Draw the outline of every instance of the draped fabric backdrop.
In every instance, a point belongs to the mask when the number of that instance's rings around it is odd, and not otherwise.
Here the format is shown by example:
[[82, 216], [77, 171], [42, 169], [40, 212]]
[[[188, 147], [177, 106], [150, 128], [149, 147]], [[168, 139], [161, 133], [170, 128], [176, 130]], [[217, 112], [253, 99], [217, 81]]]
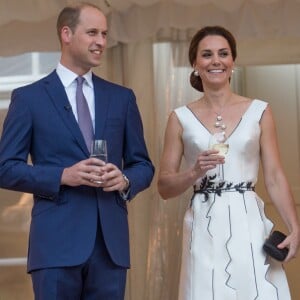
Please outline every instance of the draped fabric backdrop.
[[[300, 62], [300, 20], [299, 16], [300, 6], [300, 0], [165, 0], [90, 0], [90, 2], [99, 5], [108, 17], [110, 34], [109, 46], [115, 45], [119, 42], [130, 43], [143, 40], [152, 37], [168, 38], [170, 36], [177, 40], [190, 36], [199, 28], [205, 25], [223, 25], [233, 32], [239, 42], [240, 49], [242, 49], [239, 59], [242, 64], [253, 64], [296, 63]], [[58, 12], [67, 4], [78, 2], [74, 0], [0, 0], [0, 38], [1, 42], [0, 56], [9, 56], [31, 51], [57, 51], [59, 47], [54, 28]]]
[[[118, 46], [108, 49], [103, 65], [96, 70], [105, 77], [130, 87], [135, 91], [143, 120], [146, 140], [150, 154], [158, 172], [159, 162], [163, 144], [164, 132], [168, 116], [174, 108], [199, 98], [201, 94], [194, 90], [189, 83], [189, 75], [192, 70], [187, 61], [189, 41], [173, 41], [169, 38], [170, 42], [154, 44], [152, 39]], [[165, 201], [160, 198], [157, 191], [157, 173], [150, 188], [135, 198], [129, 205], [129, 221], [130, 225], [132, 269], [128, 273], [126, 300], [172, 300], [177, 299], [181, 254], [181, 240], [183, 216], [191, 196], [191, 190], [179, 197]], [[251, 67], [245, 68], [239, 65], [235, 68], [231, 82], [232, 88], [238, 93], [267, 100], [272, 106], [278, 126], [279, 140], [283, 162], [297, 203], [298, 215], [300, 205], [299, 200], [300, 190], [299, 153], [300, 141], [299, 137], [300, 113], [299, 107], [300, 99], [300, 66], [286, 65], [264, 71], [264, 67]], [[277, 229], [286, 230], [269, 200], [263, 186], [263, 181], [260, 181], [257, 187], [258, 192], [266, 202], [266, 208], [268, 213], [274, 221]], [[298, 259], [287, 265], [287, 269], [293, 295], [298, 299], [300, 292], [297, 282], [297, 277], [300, 260]], [[283, 101], [286, 114], [282, 115]]]
[[[128, 273], [127, 300], [155, 300], [176, 299], [181, 255], [181, 231], [182, 219], [189, 197], [182, 197], [168, 201], [162, 201], [157, 192], [157, 172], [153, 182], [149, 189], [137, 197], [129, 206], [129, 216], [131, 240], [132, 269]], [[145, 130], [145, 136], [150, 154], [158, 173], [159, 161], [163, 142], [164, 130], [169, 113], [175, 107], [182, 104], [191, 99], [192, 90], [188, 82], [190, 68], [184, 67], [180, 75], [173, 73], [175, 65], [187, 66], [187, 43], [180, 43], [173, 47], [161, 45], [154, 48], [151, 39], [140, 43], [134, 43], [127, 46], [117, 47], [112, 52], [118, 51], [122, 56], [123, 65], [111, 62], [109, 65], [117, 66], [118, 72], [113, 72], [119, 76], [122, 72], [123, 84], [134, 89], [143, 119]]]
[[[153, 44], [152, 39], [126, 45], [121, 45], [109, 49], [101, 67], [96, 70], [100, 75], [130, 87], [134, 89], [143, 120], [147, 145], [152, 159], [156, 168], [156, 175], [150, 188], [135, 198], [129, 205], [129, 217], [131, 241], [131, 248], [132, 268], [129, 272], [128, 276], [126, 300], [170, 300], [177, 299], [177, 292], [180, 268], [181, 252], [181, 240], [183, 216], [191, 196], [191, 191], [186, 192], [183, 196], [165, 201], [160, 198], [157, 191], [157, 175], [167, 119], [170, 113], [174, 108], [199, 98], [201, 94], [192, 88], [189, 83], [189, 75], [192, 70], [188, 63], [188, 41]], [[234, 85], [238, 79], [233, 76], [232, 84]]]

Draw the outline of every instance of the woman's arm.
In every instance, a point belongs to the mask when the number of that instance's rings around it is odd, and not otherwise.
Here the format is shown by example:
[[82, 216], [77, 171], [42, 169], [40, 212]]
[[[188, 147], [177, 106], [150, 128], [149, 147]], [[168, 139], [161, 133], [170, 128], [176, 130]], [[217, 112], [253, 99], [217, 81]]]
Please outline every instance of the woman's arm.
[[271, 199], [283, 220], [290, 234], [288, 236], [280, 245], [279, 249], [287, 246], [290, 248], [286, 261], [287, 261], [296, 256], [296, 252], [298, 251], [300, 240], [300, 233], [299, 222], [293, 197], [288, 183], [281, 164], [275, 125], [270, 107], [268, 106], [261, 120], [261, 126], [262, 132], [260, 141], [261, 147], [261, 157], [265, 183], [267, 191]]
[[168, 120], [168, 121], [165, 133], [164, 146], [161, 158], [160, 167], [158, 178], [158, 190], [162, 198], [166, 199], [178, 196], [184, 192], [195, 183], [197, 179], [205, 175], [208, 170], [215, 168], [217, 163], [224, 162], [224, 158], [221, 156], [215, 155], [218, 151], [214, 150], [210, 150], [200, 153], [193, 167], [183, 171], [180, 171], [180, 166], [184, 150], [182, 135], [183, 129], [175, 113], [172, 112]]

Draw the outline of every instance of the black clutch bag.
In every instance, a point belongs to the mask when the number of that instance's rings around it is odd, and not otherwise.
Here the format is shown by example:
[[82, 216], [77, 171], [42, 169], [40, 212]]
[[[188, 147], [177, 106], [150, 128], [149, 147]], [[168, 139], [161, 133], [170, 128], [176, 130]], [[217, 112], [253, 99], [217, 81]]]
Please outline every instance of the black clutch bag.
[[286, 237], [287, 236], [283, 233], [279, 231], [273, 231], [269, 237], [265, 242], [263, 246], [264, 251], [270, 256], [274, 258], [279, 261], [283, 261], [286, 257], [288, 253], [289, 249], [286, 247], [282, 249], [277, 248], [277, 245], [281, 243]]

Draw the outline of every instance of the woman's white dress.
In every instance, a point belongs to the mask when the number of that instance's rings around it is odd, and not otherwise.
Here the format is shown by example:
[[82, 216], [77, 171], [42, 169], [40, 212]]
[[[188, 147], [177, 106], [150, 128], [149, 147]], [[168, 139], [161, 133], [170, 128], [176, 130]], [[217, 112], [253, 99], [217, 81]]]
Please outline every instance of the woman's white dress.
[[[225, 184], [221, 186], [213, 180], [217, 169], [209, 171], [206, 177], [199, 179], [196, 183], [196, 191], [184, 219], [182, 260], [179, 291], [179, 300], [291, 300], [286, 276], [281, 263], [267, 257], [262, 248], [264, 240], [269, 234], [273, 225], [264, 214], [264, 203], [253, 190], [257, 180], [260, 158], [260, 120], [267, 106], [266, 102], [259, 100], [253, 100], [237, 126], [228, 138], [229, 150], [223, 164]], [[175, 110], [183, 129], [184, 154], [186, 162], [189, 166], [194, 165], [196, 158], [201, 151], [208, 149], [209, 141], [211, 135], [209, 131], [185, 105]]]

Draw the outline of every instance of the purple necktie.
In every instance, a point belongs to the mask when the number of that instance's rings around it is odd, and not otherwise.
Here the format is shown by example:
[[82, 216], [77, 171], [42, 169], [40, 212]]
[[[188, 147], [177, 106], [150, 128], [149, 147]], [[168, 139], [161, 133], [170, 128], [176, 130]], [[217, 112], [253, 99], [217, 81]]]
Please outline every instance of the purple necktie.
[[85, 79], [82, 77], [77, 77], [76, 79], [77, 83], [76, 96], [76, 102], [78, 119], [78, 123], [84, 138], [86, 144], [89, 151], [90, 151], [93, 138], [94, 137], [93, 128], [91, 117], [88, 105], [85, 96], [84, 96], [82, 87]]

